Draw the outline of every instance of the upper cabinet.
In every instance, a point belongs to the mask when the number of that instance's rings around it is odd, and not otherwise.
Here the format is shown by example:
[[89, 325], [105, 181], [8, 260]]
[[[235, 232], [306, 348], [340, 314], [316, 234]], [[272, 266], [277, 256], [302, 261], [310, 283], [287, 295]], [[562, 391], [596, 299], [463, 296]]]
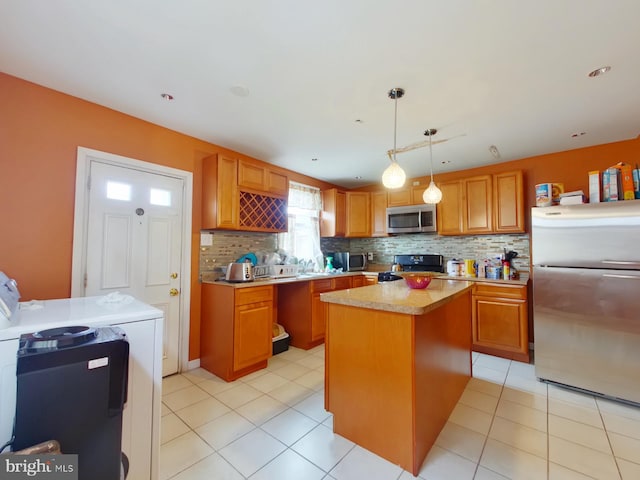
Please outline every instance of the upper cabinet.
[[438, 234], [443, 235], [461, 235], [503, 233], [524, 233], [523, 188], [522, 171], [515, 171], [491, 175], [483, 175], [448, 182], [444, 182], [439, 185], [443, 193], [443, 198], [437, 208]]
[[345, 237], [367, 237], [371, 236], [371, 217], [370, 192], [346, 192], [346, 226]]
[[203, 177], [202, 196], [203, 200], [202, 211], [202, 229], [237, 229], [238, 223], [238, 196], [237, 181], [238, 159], [217, 155], [203, 159]]
[[203, 196], [202, 229], [225, 229], [264, 232], [280, 232], [287, 231], [287, 212], [288, 178], [284, 175], [263, 165], [220, 155], [215, 155], [203, 159]]
[[428, 185], [422, 184], [424, 185], [416, 185], [399, 189], [389, 190], [387, 194], [389, 207], [400, 206], [416, 205], [424, 203], [422, 196]]
[[246, 189], [250, 189], [282, 196], [288, 196], [288, 177], [285, 175], [270, 169], [268, 167], [248, 162], [243, 160], [239, 160], [238, 171], [238, 187]]
[[321, 237], [342, 237], [345, 235], [346, 223], [346, 193], [333, 188], [322, 192], [322, 207], [320, 227], [320, 233]]
[[387, 191], [380, 191], [376, 192], [372, 192], [370, 196], [371, 198], [371, 236], [374, 237], [387, 236], [386, 225], [386, 211], [388, 199], [388, 195]]
[[524, 220], [524, 211], [523, 178], [522, 171], [513, 171], [493, 175], [494, 222], [494, 231], [502, 233], [521, 233], [525, 231]]
[[332, 188], [322, 192], [323, 207], [321, 213], [320, 232], [322, 237], [367, 237], [371, 236], [371, 219], [370, 192], [345, 192]]

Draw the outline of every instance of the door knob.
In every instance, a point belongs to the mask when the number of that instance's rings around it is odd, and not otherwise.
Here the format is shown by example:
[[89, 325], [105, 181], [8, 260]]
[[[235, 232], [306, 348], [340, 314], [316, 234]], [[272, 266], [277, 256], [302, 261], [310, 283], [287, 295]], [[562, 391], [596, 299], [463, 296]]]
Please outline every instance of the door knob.
[[170, 278], [175, 279], [177, 279], [178, 275], [178, 273], [176, 272], [174, 272], [170, 274]]
[[179, 293], [178, 289], [174, 288], [170, 289], [170, 293], [169, 291], [170, 296], [177, 296]]

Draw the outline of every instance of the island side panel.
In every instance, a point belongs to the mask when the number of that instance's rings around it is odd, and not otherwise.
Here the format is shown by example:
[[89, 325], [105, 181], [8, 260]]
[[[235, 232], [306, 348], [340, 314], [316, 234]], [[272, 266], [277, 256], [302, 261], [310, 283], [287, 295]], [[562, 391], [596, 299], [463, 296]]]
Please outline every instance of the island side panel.
[[333, 414], [334, 432], [410, 471], [413, 464], [413, 396], [413, 319], [411, 315], [359, 308], [330, 303], [328, 307], [328, 316], [326, 350], [326, 406]]
[[445, 305], [427, 314], [416, 317], [415, 324], [416, 331], [415, 338], [415, 416], [416, 450], [411, 472], [416, 476], [424, 460], [463, 392], [471, 375], [471, 290], [458, 295]]

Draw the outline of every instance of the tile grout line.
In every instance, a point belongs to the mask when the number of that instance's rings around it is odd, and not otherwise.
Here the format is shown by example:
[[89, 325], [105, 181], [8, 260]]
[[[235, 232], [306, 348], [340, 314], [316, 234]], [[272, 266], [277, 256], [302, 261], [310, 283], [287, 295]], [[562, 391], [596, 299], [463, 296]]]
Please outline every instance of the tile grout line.
[[[486, 435], [483, 444], [474, 472], [473, 479], [477, 476], [478, 471], [480, 467], [480, 463], [486, 447], [489, 437], [496, 415], [500, 400], [504, 391], [504, 387], [506, 380], [508, 374], [511, 367], [511, 360], [505, 374], [504, 380], [502, 384], [500, 389], [500, 393], [498, 396], [498, 400], [495, 405], [490, 424]], [[501, 474], [499, 472], [495, 472]]]
[[594, 396], [594, 399], [598, 413], [602, 422], [603, 429], [605, 433], [611, 452], [618, 474], [620, 479], [622, 479], [622, 473], [619, 466], [618, 459], [615, 453], [609, 434], [602, 412], [600, 408], [600, 405]]

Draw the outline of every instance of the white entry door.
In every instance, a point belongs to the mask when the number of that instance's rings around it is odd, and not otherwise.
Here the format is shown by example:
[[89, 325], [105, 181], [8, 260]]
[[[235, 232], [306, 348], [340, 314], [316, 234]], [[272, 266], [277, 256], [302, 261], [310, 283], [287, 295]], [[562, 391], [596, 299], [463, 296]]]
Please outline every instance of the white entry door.
[[183, 181], [178, 178], [92, 161], [90, 165], [90, 176], [85, 289], [85, 295], [104, 295], [114, 292], [131, 295], [163, 311], [165, 316], [164, 329], [163, 376], [178, 372], [179, 335], [180, 331], [181, 249]]

